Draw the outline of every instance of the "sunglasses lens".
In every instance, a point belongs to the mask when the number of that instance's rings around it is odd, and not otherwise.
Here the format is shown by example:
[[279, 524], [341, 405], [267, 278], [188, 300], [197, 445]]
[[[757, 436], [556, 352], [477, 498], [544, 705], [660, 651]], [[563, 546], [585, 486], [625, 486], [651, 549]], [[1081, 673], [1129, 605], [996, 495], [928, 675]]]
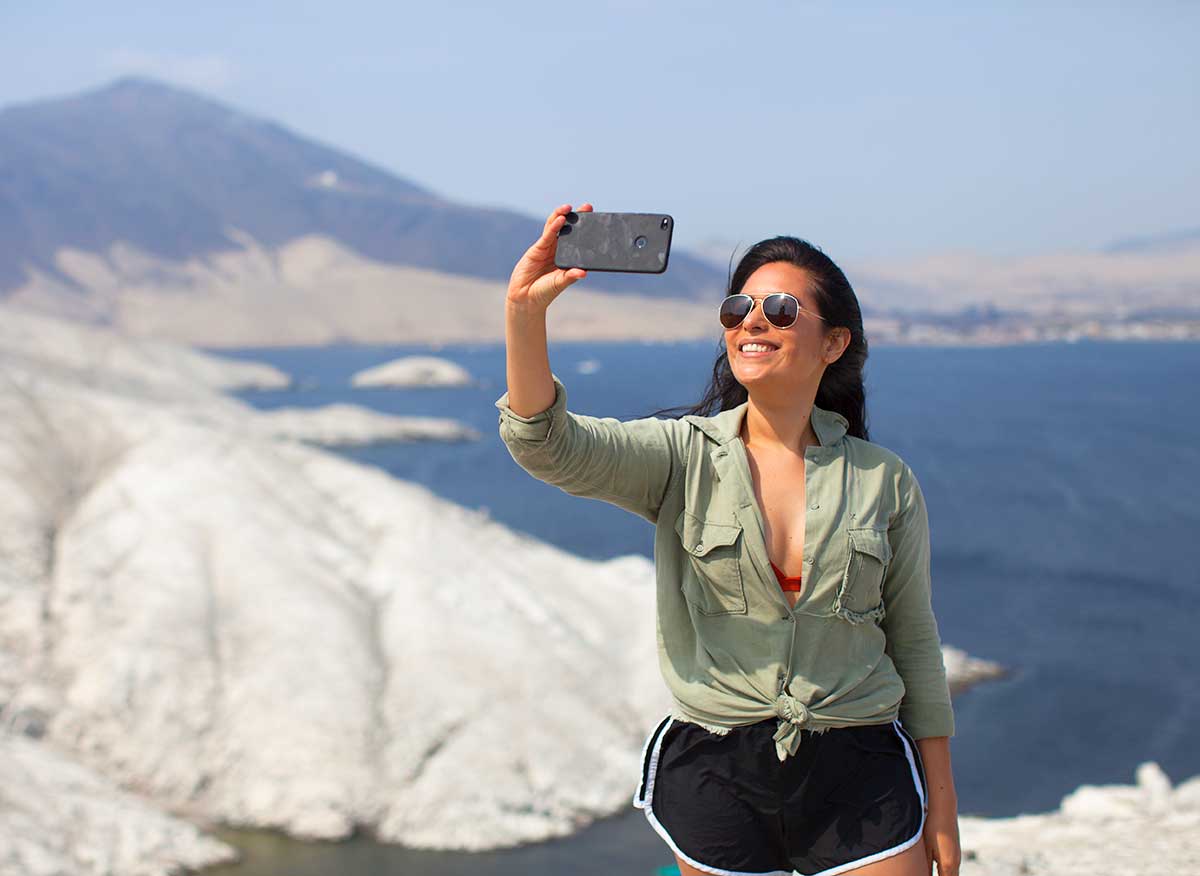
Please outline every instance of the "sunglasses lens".
[[740, 295], [733, 295], [724, 299], [720, 308], [720, 320], [723, 326], [728, 329], [734, 328], [744, 320], [751, 308], [753, 300], [746, 296]]
[[762, 303], [764, 316], [774, 325], [781, 328], [787, 328], [795, 322], [798, 316], [798, 307], [795, 299], [790, 296], [781, 294], [776, 294], [765, 297]]

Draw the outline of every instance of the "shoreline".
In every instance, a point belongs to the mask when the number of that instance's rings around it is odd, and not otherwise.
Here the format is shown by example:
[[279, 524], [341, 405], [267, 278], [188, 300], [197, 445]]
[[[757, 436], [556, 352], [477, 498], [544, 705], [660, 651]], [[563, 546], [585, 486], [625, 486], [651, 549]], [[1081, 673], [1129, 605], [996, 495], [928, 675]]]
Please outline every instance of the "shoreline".
[[[1082, 785], [1065, 795], [1056, 809], [994, 817], [959, 813], [963, 876], [1091, 876], [1108, 868], [1135, 876], [1186, 872], [1182, 867], [1200, 855], [1200, 774], [1172, 786], [1155, 762], [1147, 761], [1135, 768], [1132, 784]], [[589, 870], [589, 865], [613, 845], [630, 848], [630, 858], [659, 860], [664, 867], [671, 863], [670, 852], [646, 822], [643, 813], [631, 808], [595, 820], [573, 835], [482, 852], [430, 850], [383, 843], [364, 833], [339, 842], [303, 842], [274, 831], [218, 828], [213, 835], [238, 850], [241, 860], [196, 870], [197, 876], [285, 876], [299, 856], [310, 866], [339, 869], [342, 873], [399, 872], [473, 873], [488, 876], [512, 876], [532, 872], [558, 872], [600, 876], [615, 871], [653, 873], [656, 865], [648, 860], [643, 871], [635, 868], [632, 860], [602, 860]], [[356, 862], [368, 860], [371, 868], [355, 869]], [[1142, 849], [1134, 838], [1144, 838]]]

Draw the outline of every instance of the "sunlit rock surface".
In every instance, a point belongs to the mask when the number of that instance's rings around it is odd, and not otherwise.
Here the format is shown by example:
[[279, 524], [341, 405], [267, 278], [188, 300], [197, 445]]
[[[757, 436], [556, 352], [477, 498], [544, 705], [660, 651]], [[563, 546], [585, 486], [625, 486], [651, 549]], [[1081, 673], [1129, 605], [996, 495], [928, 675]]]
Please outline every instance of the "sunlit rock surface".
[[433, 356], [406, 356], [358, 372], [351, 377], [352, 385], [358, 387], [381, 386], [407, 387], [428, 386], [458, 386], [472, 384], [472, 377], [467, 371], [456, 363]]
[[195, 868], [237, 860], [237, 850], [214, 838], [204, 835], [192, 824], [165, 814], [151, 801], [118, 788], [113, 782], [43, 746], [23, 737], [0, 734], [0, 876], [85, 876], [115, 874], [122, 876], [167, 876], [180, 872], [181, 867]]
[[1156, 763], [1146, 762], [1137, 767], [1135, 785], [1083, 786], [1065, 797], [1058, 811], [1001, 819], [959, 818], [963, 859], [962, 876], [1091, 876], [1098, 874], [1193, 876], [1200, 872], [1200, 775], [1174, 786]]
[[956, 695], [981, 682], [1003, 677], [1006, 673], [1006, 668], [995, 662], [973, 657], [960, 649], [943, 643], [943, 662], [946, 669], [948, 682], [952, 695]]
[[652, 564], [638, 555], [601, 563], [579, 559], [444, 500], [425, 489], [300, 443], [264, 437], [246, 407], [156, 363], [154, 381], [139, 384], [132, 370], [114, 379], [97, 363], [38, 362], [28, 347], [18, 356], [0, 348], [0, 556], [0, 717], [125, 787], [137, 787], [168, 810], [202, 813], [236, 824], [278, 827], [300, 837], [345, 837], [359, 824], [372, 826], [382, 839], [422, 846], [484, 848], [564, 834], [629, 802], [644, 735], [670, 705], [655, 660]]
[[109, 329], [43, 316], [8, 306], [0, 306], [0, 352], [6, 365], [25, 366], [44, 374], [61, 374], [85, 384], [94, 381], [115, 389], [128, 388], [143, 392], [162, 386], [175, 388], [193, 382], [209, 389], [275, 389], [290, 386], [291, 377], [271, 365], [210, 356], [179, 345], [130, 336]]
[[291, 438], [325, 446], [359, 445], [389, 442], [444, 441], [476, 441], [482, 437], [478, 431], [451, 419], [434, 417], [402, 416], [382, 413], [357, 405], [338, 403], [315, 408], [281, 408], [257, 413], [256, 419], [262, 434]]

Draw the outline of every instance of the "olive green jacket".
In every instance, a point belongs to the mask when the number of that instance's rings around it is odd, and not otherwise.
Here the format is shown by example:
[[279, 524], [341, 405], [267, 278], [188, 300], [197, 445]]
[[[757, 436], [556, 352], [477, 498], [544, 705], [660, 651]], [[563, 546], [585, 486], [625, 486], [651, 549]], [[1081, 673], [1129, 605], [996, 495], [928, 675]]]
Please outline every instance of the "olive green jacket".
[[893, 451], [846, 434], [849, 422], [838, 413], [813, 406], [812, 425], [820, 443], [805, 450], [806, 512], [804, 592], [791, 609], [770, 565], [763, 524], [740, 431], [748, 402], [710, 417], [646, 418], [624, 422], [568, 412], [564, 384], [553, 374], [556, 396], [551, 408], [526, 418], [509, 409], [507, 392], [497, 400], [500, 436], [516, 462], [536, 478], [577, 496], [602, 499], [654, 523], [659, 667], [675, 702], [674, 716], [719, 732], [774, 716], [780, 718], [775, 740], [780, 761], [797, 751], [804, 728], [818, 733], [830, 727], [885, 723], [898, 718], [914, 738], [954, 735], [954, 720], [931, 597], [929, 528], [923, 495], [913, 472]]

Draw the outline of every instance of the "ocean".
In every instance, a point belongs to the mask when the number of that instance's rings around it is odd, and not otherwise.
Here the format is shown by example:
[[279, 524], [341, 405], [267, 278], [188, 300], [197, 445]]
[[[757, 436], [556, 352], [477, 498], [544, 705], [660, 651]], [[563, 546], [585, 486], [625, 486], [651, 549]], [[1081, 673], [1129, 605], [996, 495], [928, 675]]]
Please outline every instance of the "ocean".
[[[955, 698], [956, 734], [950, 745], [961, 815], [1005, 816], [1050, 810], [1080, 784], [1131, 783], [1138, 763], [1155, 760], [1175, 783], [1200, 772], [1200, 692], [1194, 648], [1200, 612], [1200, 344], [1085, 342], [996, 347], [881, 347], [872, 349], [866, 370], [868, 425], [872, 440], [899, 453], [918, 475], [930, 516], [934, 605], [943, 642], [1010, 668], [1007, 678], [981, 685]], [[481, 442], [389, 444], [335, 451], [403, 478], [579, 555], [599, 559], [634, 553], [652, 557], [653, 528], [642, 519], [602, 502], [573, 497], [533, 479], [514, 463], [498, 436], [495, 401], [505, 390], [504, 345], [466, 347], [366, 346], [209, 350], [217, 354], [269, 363], [293, 375], [298, 384], [284, 391], [241, 391], [235, 395], [261, 409], [351, 402], [389, 413], [452, 417], [482, 432]], [[217, 876], [271, 876], [315, 874], [652, 874], [674, 862], [669, 850], [633, 806], [566, 839], [491, 853], [420, 852], [357, 838], [347, 843], [302, 843], [267, 832], [222, 831], [247, 854], [243, 864], [210, 871]], [[551, 367], [567, 387], [569, 408], [580, 413], [626, 419], [699, 401], [717, 352], [715, 342], [550, 344]], [[348, 379], [358, 370], [413, 353], [442, 356], [467, 368], [479, 385], [444, 389], [353, 388]], [[631, 763], [630, 795], [638, 778]]]

